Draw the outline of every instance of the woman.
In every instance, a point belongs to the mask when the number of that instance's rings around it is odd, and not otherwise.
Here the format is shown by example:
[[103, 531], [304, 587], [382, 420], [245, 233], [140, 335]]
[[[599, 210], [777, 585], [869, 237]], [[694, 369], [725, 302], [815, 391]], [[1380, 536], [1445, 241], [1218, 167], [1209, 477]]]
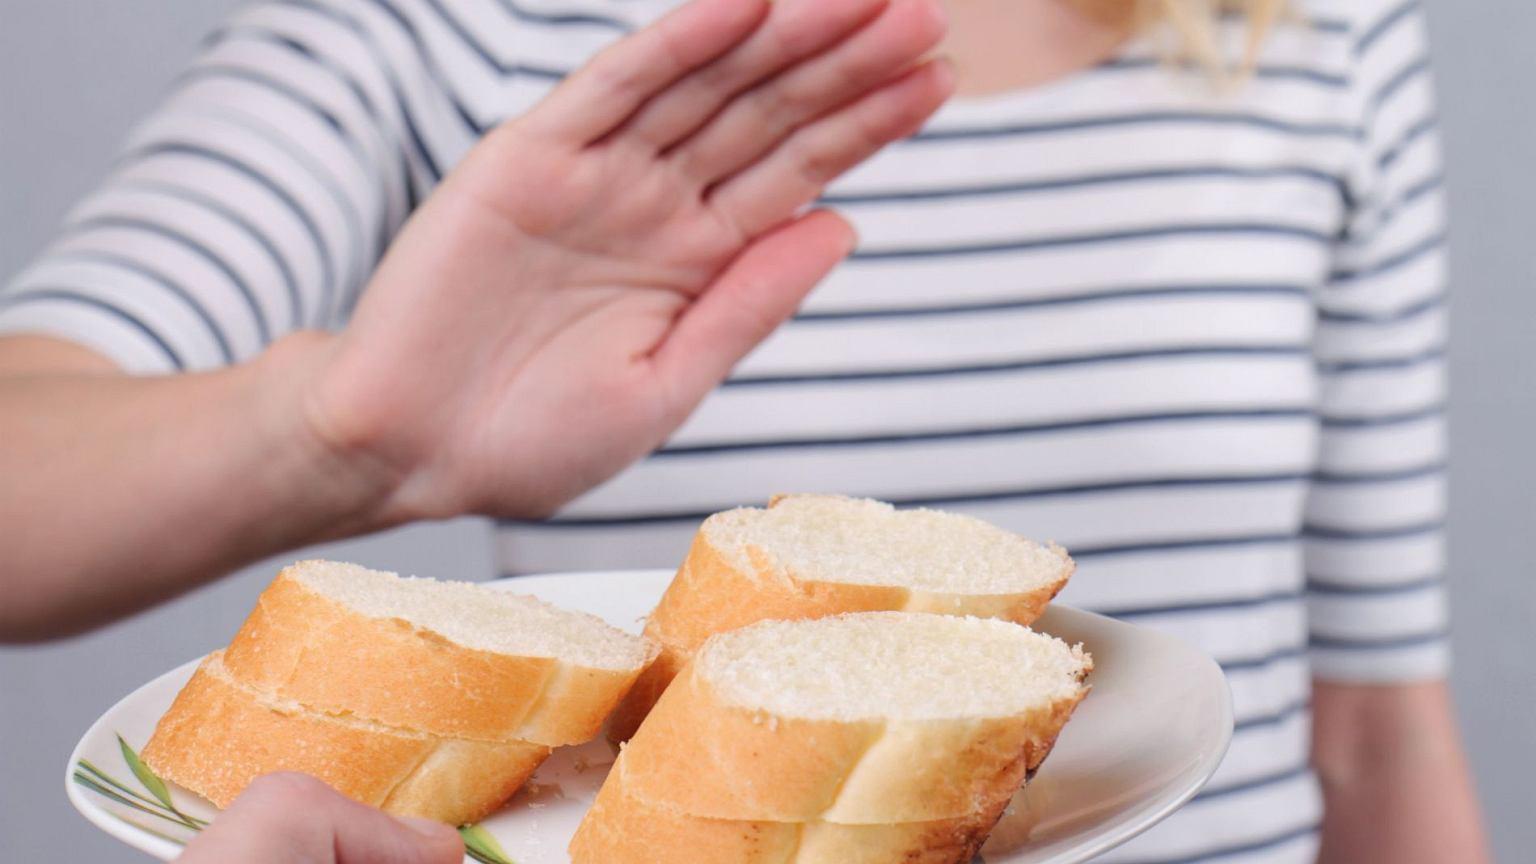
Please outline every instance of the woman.
[[[1478, 861], [1485, 855], [1446, 695], [1441, 562], [1444, 277], [1439, 169], [1420, 13], [1393, 0], [1315, 0], [1289, 12], [1255, 0], [1213, 17], [1198, 3], [949, 0], [946, 43], [961, 92], [918, 135], [862, 165], [823, 197], [858, 228], [859, 249], [656, 453], [543, 522], [505, 521], [497, 535], [507, 572], [674, 564], [701, 514], [785, 490], [836, 491], [963, 510], [1072, 548], [1081, 568], [1066, 600], [1190, 637], [1225, 665], [1240, 724], [1229, 757], [1208, 790], [1172, 819], [1105, 861]], [[557, 455], [547, 468], [470, 472], [535, 441], [569, 440], [574, 451], [611, 423], [663, 433], [723, 366], [703, 369], [670, 399], [655, 387], [515, 391], [502, 412], [476, 412], [434, 395], [444, 381], [477, 381], [502, 358], [457, 334], [529, 319], [527, 309], [494, 301], [497, 279], [549, 267], [538, 245], [506, 251], [497, 221], [428, 204], [370, 281], [370, 265], [415, 205], [440, 182], [457, 197], [540, 202], [572, 179], [557, 169], [506, 179], [485, 167], [499, 120], [520, 115], [596, 50], [676, 4], [662, 0], [473, 3], [442, 0], [293, 0], [253, 5], [223, 27], [162, 109], [140, 128], [115, 176], [78, 210], [59, 245], [12, 284], [0, 320], [34, 368], [162, 372], [239, 363], [315, 380], [301, 404], [355, 481], [379, 507], [325, 523], [330, 534], [462, 512], [541, 516], [641, 451], [638, 446], [572, 480]], [[625, 132], [696, 184], [754, 164], [763, 142], [744, 116], [792, 127], [826, 110], [826, 82], [878, 79], [936, 35], [919, 0], [780, 0], [768, 15], [764, 40], [793, 56], [822, 55], [823, 75], [775, 78], [779, 88], [703, 118], [698, 111], [769, 71], [751, 49], [626, 123]], [[608, 363], [634, 342], [610, 339], [603, 291], [618, 284], [695, 285], [730, 243], [708, 243], [687, 267], [615, 273], [595, 254], [572, 280], [595, 289], [590, 301], [554, 315], [552, 374]], [[839, 253], [833, 225], [799, 225], [755, 261], [806, 261], [802, 284]], [[779, 214], [798, 191], [780, 176], [727, 193], [741, 208]], [[304, 336], [263, 348], [290, 329], [339, 326], [360, 293], [364, 299], [342, 336], [306, 353]], [[551, 405], [577, 419], [559, 430], [518, 423], [527, 406]], [[785, 310], [770, 304], [721, 321], [757, 334]], [[1253, 49], [1251, 75], [1223, 75], [1217, 65]], [[627, 226], [659, 220], [638, 202], [614, 216]], [[1164, 64], [1175, 31], [1195, 63]], [[653, 329], [679, 311], [671, 298], [648, 311]], [[249, 558], [273, 544], [260, 537], [220, 563]], [[654, 201], [668, 189], [647, 188], [625, 200]], [[407, 419], [416, 434], [380, 433]]]

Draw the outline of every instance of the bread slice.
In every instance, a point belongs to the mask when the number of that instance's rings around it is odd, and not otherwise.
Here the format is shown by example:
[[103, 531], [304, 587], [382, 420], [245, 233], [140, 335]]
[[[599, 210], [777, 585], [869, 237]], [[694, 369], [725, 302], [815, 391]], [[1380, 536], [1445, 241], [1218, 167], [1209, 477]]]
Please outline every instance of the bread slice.
[[768, 619], [805, 619], [847, 612], [893, 610], [998, 618], [1026, 625], [1033, 622], [1069, 580], [1075, 564], [1059, 545], [1041, 545], [971, 517], [925, 509], [898, 510], [883, 502], [826, 495], [792, 495], [775, 498], [767, 509], [741, 508], [716, 514], [705, 520], [671, 585], [646, 623], [645, 634], [661, 644], [661, 655], [638, 680], [610, 723], [610, 738], [627, 741], [680, 668], [709, 636]]
[[295, 771], [313, 775], [347, 796], [395, 814], [430, 818], [456, 825], [480, 820], [499, 808], [527, 779], [550, 752], [550, 747], [521, 741], [479, 741], [408, 731], [352, 717], [327, 715], [263, 693], [235, 679], [218, 651], [205, 659], [156, 728], [140, 757], [157, 773], [226, 808], [255, 777], [275, 771]]
[[624, 787], [609, 794], [607, 808], [588, 813], [585, 836], [600, 839], [628, 818], [626, 800], [688, 816], [727, 821], [872, 826], [949, 821], [975, 835], [978, 825], [990, 826], [1024, 778], [1043, 761], [1078, 702], [1086, 695], [1091, 659], [1082, 649], [1006, 621], [915, 613], [872, 612], [798, 621], [768, 621], [712, 637], [659, 701], [653, 713], [622, 753], [622, 767], [605, 782]]
[[971, 861], [1008, 801], [1004, 800], [970, 817], [923, 822], [874, 825], [726, 820], [687, 815], [663, 805], [651, 804], [629, 793], [624, 780], [624, 759], [621, 755], [569, 846], [573, 864], [818, 864], [887, 864], [904, 861], [913, 864], [951, 864]]
[[594, 616], [561, 610], [530, 597], [488, 590], [472, 584], [408, 578], [340, 562], [304, 561], [284, 569], [264, 593], [224, 655], [229, 674], [259, 690], [325, 713], [345, 713], [390, 726], [443, 736], [492, 741], [511, 740], [554, 746], [589, 741], [658, 649], [653, 644], [613, 628]]

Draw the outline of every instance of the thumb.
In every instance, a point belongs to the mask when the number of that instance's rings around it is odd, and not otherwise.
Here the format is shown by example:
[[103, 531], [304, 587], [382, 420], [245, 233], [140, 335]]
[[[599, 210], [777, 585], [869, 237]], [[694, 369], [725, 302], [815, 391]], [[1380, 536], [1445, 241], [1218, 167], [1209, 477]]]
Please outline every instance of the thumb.
[[678, 408], [688, 410], [724, 379], [736, 363], [792, 315], [806, 295], [851, 252], [856, 238], [853, 230], [843, 218], [829, 211], [813, 211], [766, 233], [748, 245], [687, 310], [653, 356], [658, 372], [678, 397]]
[[214, 822], [189, 844], [178, 861], [182, 864], [433, 864], [460, 864], [464, 853], [461, 840], [452, 827], [423, 819], [399, 819], [345, 797], [311, 776], [283, 772], [258, 778]]

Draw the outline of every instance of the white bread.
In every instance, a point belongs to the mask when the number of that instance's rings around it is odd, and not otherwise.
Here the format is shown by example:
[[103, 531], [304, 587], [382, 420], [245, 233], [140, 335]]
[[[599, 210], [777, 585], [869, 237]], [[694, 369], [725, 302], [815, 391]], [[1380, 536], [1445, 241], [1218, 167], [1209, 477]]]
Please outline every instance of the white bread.
[[561, 610], [530, 597], [488, 590], [471, 584], [406, 578], [349, 564], [307, 560], [284, 569], [267, 589], [229, 647], [223, 661], [231, 676], [281, 700], [290, 700], [324, 713], [344, 713], [402, 729], [465, 739], [527, 741], [550, 746], [580, 743], [597, 736], [606, 717], [657, 652], [654, 645], [611, 627], [594, 616]]
[[801, 864], [949, 864], [972, 861], [1008, 800], [971, 816], [955, 819], [875, 825], [851, 825], [823, 822], [781, 822], [714, 819], [688, 815], [664, 805], [651, 804], [628, 793], [621, 756], [569, 846], [575, 864]]
[[140, 757], [158, 774], [202, 795], [224, 808], [257, 776], [276, 771], [298, 771], [318, 777], [341, 793], [394, 814], [425, 817], [457, 825], [480, 820], [501, 806], [522, 785], [551, 750], [545, 746], [518, 741], [486, 742], [407, 731], [359, 719], [322, 714], [263, 693], [233, 678], [220, 651], [205, 659], [156, 728]]
[[666, 692], [623, 753], [570, 846], [575, 864], [624, 863], [623, 836], [651, 836], [645, 860], [654, 864], [853, 861], [859, 844], [901, 855], [882, 859], [950, 864], [968, 861], [1025, 777], [1043, 761], [1078, 702], [1086, 695], [1091, 659], [1079, 648], [1004, 620], [875, 611], [799, 621], [768, 621], [712, 637]]
[[997, 618], [1027, 625], [1035, 620], [1069, 579], [1075, 566], [1064, 550], [1054, 544], [1040, 545], [971, 517], [925, 509], [898, 510], [883, 502], [826, 495], [792, 495], [775, 498], [766, 509], [742, 508], [715, 514], [703, 522], [680, 569], [646, 624], [645, 634], [661, 645], [661, 656], [639, 678], [610, 722], [610, 738], [628, 740], [682, 666], [708, 637], [762, 620], [814, 618], [848, 612], [894, 610]]

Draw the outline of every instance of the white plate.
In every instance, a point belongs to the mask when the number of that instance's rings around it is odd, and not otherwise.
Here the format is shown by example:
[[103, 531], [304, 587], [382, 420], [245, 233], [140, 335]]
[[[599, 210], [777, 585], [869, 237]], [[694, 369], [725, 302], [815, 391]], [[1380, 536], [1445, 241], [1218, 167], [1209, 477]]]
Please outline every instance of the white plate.
[[[1225, 753], [1233, 728], [1229, 689], [1217, 664], [1186, 643], [1156, 632], [1076, 610], [1053, 605], [1036, 627], [1071, 642], [1082, 642], [1095, 658], [1092, 692], [1075, 713], [1048, 760], [997, 827], [982, 854], [985, 864], [1073, 864], [1103, 853], [1153, 826], [1193, 796], [1206, 783]], [[145, 684], [107, 711], [86, 733], [73, 752], [65, 777], [69, 800], [90, 822], [134, 847], [164, 860], [172, 859], [192, 832], [165, 817], [126, 805], [131, 790], [148, 810], [163, 810], [130, 769], [117, 741], [119, 734], [133, 748], [141, 747], [197, 663], [192, 661]], [[506, 809], [482, 823], [515, 864], [567, 864], [566, 845], [604, 777], [613, 752], [604, 741], [557, 751]], [[671, 571], [633, 571], [526, 577], [494, 583], [494, 588], [534, 594], [559, 606], [591, 612], [626, 630], [636, 631], [672, 576]], [[215, 809], [192, 792], [172, 786], [169, 793], [178, 810], [193, 818], [212, 819]], [[77, 781], [85, 762], [120, 785], [118, 801]], [[111, 787], [99, 776], [97, 787]]]

